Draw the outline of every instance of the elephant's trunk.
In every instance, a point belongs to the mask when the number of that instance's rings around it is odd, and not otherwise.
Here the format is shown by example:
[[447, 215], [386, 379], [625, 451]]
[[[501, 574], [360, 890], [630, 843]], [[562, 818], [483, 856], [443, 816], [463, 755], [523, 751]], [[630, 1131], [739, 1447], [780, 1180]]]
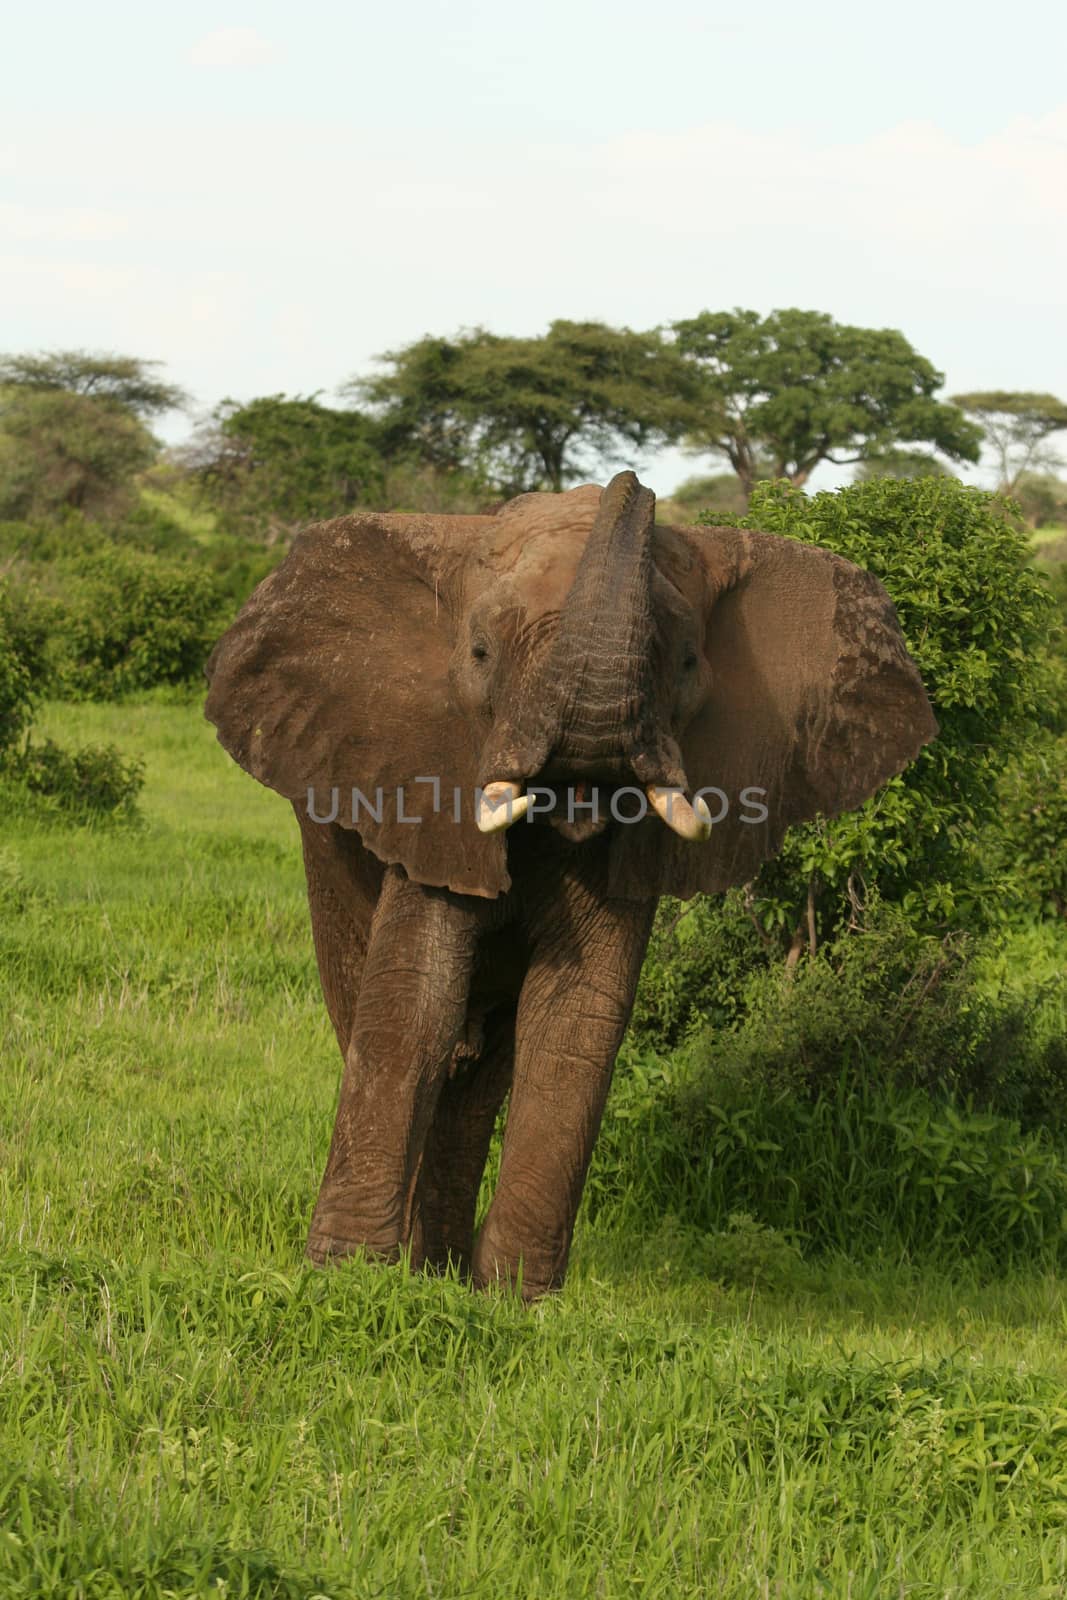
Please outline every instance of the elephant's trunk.
[[631, 754], [652, 704], [652, 534], [655, 516], [655, 497], [630, 471], [619, 473], [603, 491], [597, 515], [563, 610], [549, 665], [548, 682], [557, 701], [559, 734], [553, 755], [569, 764], [595, 766], [601, 761]]

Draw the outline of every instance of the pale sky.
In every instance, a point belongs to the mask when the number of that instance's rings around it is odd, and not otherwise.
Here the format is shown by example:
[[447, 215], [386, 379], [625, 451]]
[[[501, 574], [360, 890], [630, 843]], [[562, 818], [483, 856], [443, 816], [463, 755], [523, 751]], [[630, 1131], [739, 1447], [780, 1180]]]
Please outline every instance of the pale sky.
[[[506, 0], [414, 0], [388, 7], [359, 0], [160, 5], [62, 0], [49, 6], [9, 8], [3, 25], [4, 85], [0, 116], [0, 351], [79, 347], [157, 358], [205, 411], [224, 396], [331, 391], [389, 347], [479, 324], [501, 333], [539, 334], [554, 317], [599, 319], [640, 329], [710, 309], [802, 306], [862, 325], [899, 328], [946, 376], [946, 392], [997, 387], [1067, 392], [1067, 6], [1023, 0], [1007, 5], [773, 0], [745, 9], [676, 0], [508, 4]], [[631, 463], [660, 494], [715, 463], [670, 452]], [[190, 423], [171, 416], [160, 431], [177, 440]]]

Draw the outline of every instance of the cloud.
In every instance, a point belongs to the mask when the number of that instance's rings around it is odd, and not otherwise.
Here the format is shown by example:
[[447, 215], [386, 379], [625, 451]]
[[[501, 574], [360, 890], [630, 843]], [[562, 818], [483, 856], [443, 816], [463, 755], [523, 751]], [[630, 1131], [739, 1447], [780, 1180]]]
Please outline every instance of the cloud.
[[277, 48], [254, 29], [239, 27], [215, 29], [201, 38], [189, 51], [186, 59], [191, 65], [210, 68], [241, 68], [268, 64], [280, 58]]
[[[1000, 387], [1067, 392], [1067, 357], [1053, 333], [1067, 315], [1067, 105], [1033, 117], [1007, 119], [980, 138], [964, 139], [930, 121], [903, 121], [872, 136], [832, 138], [801, 125], [782, 132], [721, 121], [591, 140], [483, 140], [445, 129], [437, 138], [399, 126], [388, 139], [343, 111], [317, 121], [290, 116], [222, 123], [114, 125], [85, 129], [56, 125], [20, 152], [25, 192], [5, 216], [10, 241], [0, 253], [0, 307], [20, 322], [26, 347], [64, 343], [147, 353], [173, 363], [173, 377], [210, 404], [223, 395], [326, 390], [408, 340], [480, 324], [502, 333], [536, 334], [553, 318], [595, 318], [638, 328], [729, 306], [813, 308], [862, 326], [896, 327], [947, 376], [947, 392]], [[700, 467], [686, 462], [656, 480], [659, 488]]]
[[118, 212], [82, 207], [46, 208], [12, 204], [0, 206], [0, 238], [13, 242], [46, 241], [59, 244], [109, 241], [128, 234], [132, 230], [129, 217]]

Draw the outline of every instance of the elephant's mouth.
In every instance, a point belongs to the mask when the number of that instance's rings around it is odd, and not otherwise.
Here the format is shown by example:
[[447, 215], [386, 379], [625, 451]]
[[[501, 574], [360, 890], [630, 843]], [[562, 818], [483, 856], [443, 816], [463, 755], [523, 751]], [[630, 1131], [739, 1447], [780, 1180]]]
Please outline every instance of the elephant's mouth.
[[530, 808], [536, 822], [546, 822], [565, 839], [577, 845], [600, 835], [617, 818], [612, 811], [620, 809], [614, 799], [621, 787], [617, 781], [605, 780], [573, 779], [568, 781], [537, 782], [527, 787], [527, 793], [533, 791]]
[[702, 799], [696, 798], [691, 808], [682, 791], [628, 782], [617, 774], [598, 776], [560, 775], [548, 769], [524, 786], [504, 781], [487, 785], [477, 821], [483, 832], [500, 831], [523, 819], [528, 824], [550, 824], [560, 836], [577, 845], [601, 835], [609, 826], [634, 825], [653, 812], [683, 837], [695, 840], [708, 837], [712, 820]]

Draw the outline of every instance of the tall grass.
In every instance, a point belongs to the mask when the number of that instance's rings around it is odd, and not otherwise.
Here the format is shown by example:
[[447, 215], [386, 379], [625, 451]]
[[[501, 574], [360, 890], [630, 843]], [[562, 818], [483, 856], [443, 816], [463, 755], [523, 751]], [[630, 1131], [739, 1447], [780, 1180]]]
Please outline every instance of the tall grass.
[[[20, 813], [0, 825], [0, 1594], [56, 1596], [701, 1596], [1051, 1596], [1067, 1593], [1067, 1355], [1058, 1244], [989, 1208], [989, 1174], [928, 1167], [929, 1128], [903, 1167], [900, 1142], [921, 1102], [842, 1096], [811, 1106], [707, 1099], [699, 1063], [630, 1055], [601, 1141], [566, 1293], [531, 1311], [456, 1283], [355, 1262], [325, 1274], [306, 1270], [299, 1255], [330, 1128], [339, 1062], [317, 987], [292, 813], [228, 764], [195, 709], [154, 700], [118, 707], [51, 708], [42, 731], [114, 743], [148, 764], [141, 828], [60, 827]], [[1003, 1134], [960, 1118], [978, 1166]], [[1044, 1143], [1026, 1155], [1039, 1194], [1059, 1159]]]

